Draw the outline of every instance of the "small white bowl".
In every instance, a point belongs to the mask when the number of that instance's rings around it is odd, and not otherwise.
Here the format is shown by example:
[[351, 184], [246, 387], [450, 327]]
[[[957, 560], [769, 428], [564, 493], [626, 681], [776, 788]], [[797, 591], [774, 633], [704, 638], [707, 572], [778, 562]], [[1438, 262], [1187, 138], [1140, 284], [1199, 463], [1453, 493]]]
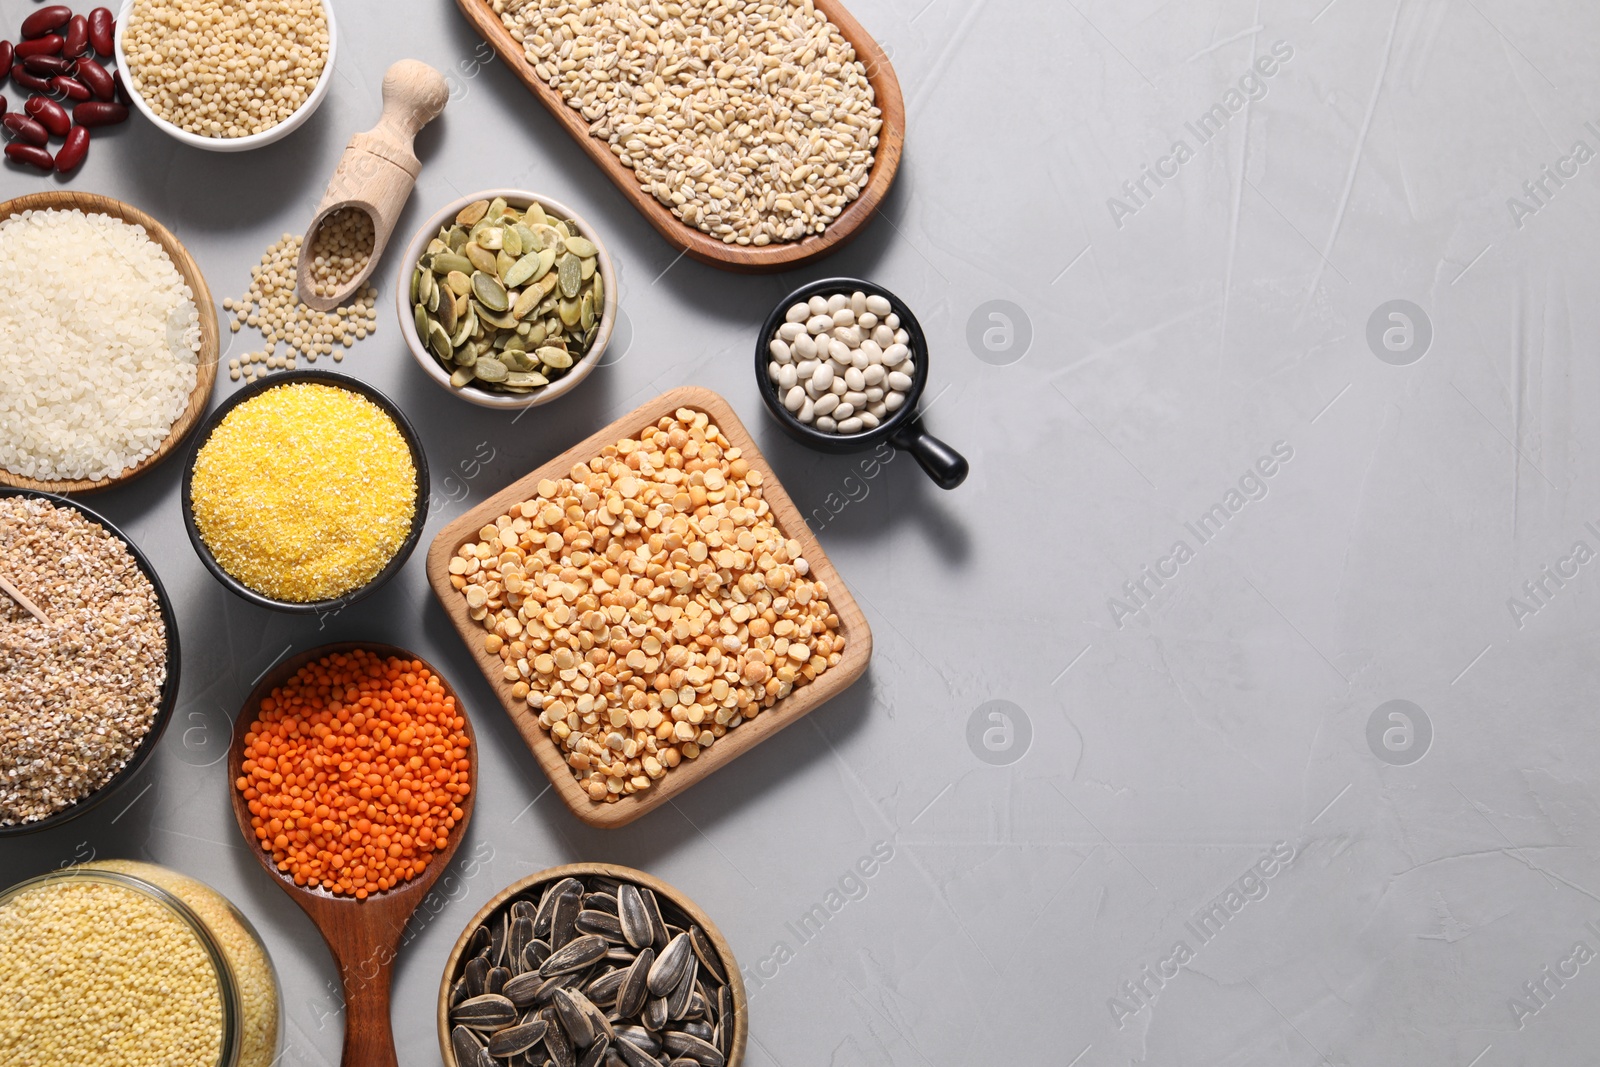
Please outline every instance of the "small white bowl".
[[207, 137], [189, 132], [158, 116], [137, 89], [124, 53], [124, 37], [130, 14], [137, 0], [125, 0], [118, 16], [114, 41], [115, 57], [125, 90], [138, 111], [155, 126], [174, 139], [189, 146], [209, 151], [229, 153], [246, 151], [278, 141], [305, 123], [319, 107], [330, 91], [337, 53], [338, 36], [334, 12], [330, 0], [321, 0], [328, 30], [329, 46], [323, 71], [311, 94], [294, 113], [278, 124], [263, 132], [235, 138]]
[[[561, 202], [525, 190], [490, 189], [454, 200], [429, 219], [419, 230], [405, 249], [396, 286], [396, 300], [401, 332], [414, 358], [429, 377], [451, 394], [481, 407], [504, 410], [524, 409], [544, 405], [574, 390], [598, 364], [611, 336], [616, 317], [617, 299], [616, 277], [610, 254], [594, 227]], [[551, 213], [576, 223], [584, 236], [598, 249], [598, 267], [604, 289], [604, 304], [595, 340], [588, 352], [561, 377], [550, 384], [521, 395], [493, 393], [470, 384], [459, 389], [450, 384], [450, 375], [417, 336], [414, 311], [409, 299], [410, 280], [427, 245], [449, 221], [471, 202], [504, 198], [509, 205], [523, 209], [535, 201]]]

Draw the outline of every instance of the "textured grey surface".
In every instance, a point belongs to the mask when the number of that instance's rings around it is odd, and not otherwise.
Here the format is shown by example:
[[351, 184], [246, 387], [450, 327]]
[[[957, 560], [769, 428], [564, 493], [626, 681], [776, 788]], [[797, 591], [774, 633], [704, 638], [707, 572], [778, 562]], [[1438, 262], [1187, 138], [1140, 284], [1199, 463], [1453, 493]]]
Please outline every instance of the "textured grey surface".
[[[676, 258], [499, 63], [488, 61], [452, 5], [343, 2], [338, 85], [314, 121], [281, 144], [241, 158], [180, 151], [138, 122], [97, 141], [71, 188], [117, 195], [163, 219], [196, 254], [218, 298], [243, 293], [249, 265], [280, 232], [302, 228], [347, 137], [375, 120], [382, 69], [408, 55], [451, 69], [457, 98], [421, 143], [426, 165], [407, 223], [474, 188], [523, 185], [558, 197], [601, 226], [623, 271], [620, 356], [569, 399], [516, 421], [451, 400], [411, 365], [392, 320], [393, 261], [383, 269], [382, 328], [342, 364], [396, 397], [423, 429], [436, 483], [452, 495], [428, 530], [641, 401], [683, 382], [718, 389], [743, 416], [866, 611], [878, 642], [872, 670], [853, 690], [666, 807], [621, 832], [589, 831], [559, 806], [424, 586], [421, 551], [383, 593], [323, 625], [260, 612], [227, 595], [196, 562], [180, 526], [177, 463], [95, 501], [148, 550], [178, 605], [184, 645], [184, 700], [155, 761], [114, 803], [59, 832], [0, 847], [5, 882], [90, 854], [149, 857], [209, 880], [237, 901], [264, 933], [287, 989], [289, 1064], [335, 1063], [342, 1025], [325, 948], [236, 839], [220, 763], [231, 719], [253, 679], [285, 651], [346, 637], [391, 641], [431, 657], [465, 693], [483, 745], [479, 809], [445, 900], [402, 954], [394, 998], [402, 1064], [435, 1063], [434, 997], [443, 958], [471, 912], [509, 881], [579, 857], [636, 864], [684, 888], [716, 919], [745, 965], [753, 993], [752, 1064], [1419, 1065], [1494, 1067], [1593, 1061], [1600, 920], [1592, 703], [1600, 531], [1594, 365], [1600, 9], [1572, 2], [1324, 0], [1287, 4], [855, 0], [854, 13], [890, 48], [910, 109], [905, 164], [885, 210], [856, 243], [821, 265], [781, 278], [736, 277]], [[787, 287], [825, 273], [865, 274], [910, 300], [932, 341], [929, 425], [973, 460], [969, 484], [942, 494], [902, 456], [866, 480], [851, 460], [806, 454], [767, 421], [749, 371], [754, 328]], [[985, 303], [1010, 301], [1011, 347]], [[795, 932], [816, 904], [830, 914], [818, 934]], [[5, 169], [6, 194], [49, 184]], [[852, 874], [875, 849], [893, 853], [868, 879]], [[33, 5], [0, 0], [7, 27]]]

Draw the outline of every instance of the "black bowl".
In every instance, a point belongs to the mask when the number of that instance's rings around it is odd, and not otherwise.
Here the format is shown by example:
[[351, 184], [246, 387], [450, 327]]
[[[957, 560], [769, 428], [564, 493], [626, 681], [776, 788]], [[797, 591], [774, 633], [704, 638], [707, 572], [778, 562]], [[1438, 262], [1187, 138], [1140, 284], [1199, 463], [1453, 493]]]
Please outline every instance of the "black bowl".
[[[778, 303], [763, 323], [755, 348], [755, 369], [758, 386], [767, 408], [790, 437], [821, 452], [840, 454], [863, 450], [884, 440], [912, 454], [924, 471], [943, 489], [954, 489], [963, 482], [969, 471], [968, 461], [944, 442], [925, 432], [917, 407], [929, 377], [929, 355], [925, 335], [906, 303], [879, 285], [860, 279], [840, 277], [818, 280], [795, 290]], [[768, 347], [791, 306], [817, 296], [848, 295], [858, 291], [883, 297], [891, 303], [910, 339], [910, 349], [915, 365], [912, 384], [903, 406], [883, 420], [878, 427], [851, 435], [831, 434], [799, 421], [786, 407], [767, 371], [772, 358]]]
[[[292, 614], [310, 615], [335, 614], [372, 593], [400, 571], [417, 544], [428, 516], [430, 485], [426, 457], [417, 431], [396, 404], [368, 383], [343, 375], [321, 370], [300, 370], [270, 374], [232, 394], [195, 433], [183, 474], [181, 498], [183, 516], [188, 536], [203, 565], [229, 590], [252, 604]], [[357, 392], [374, 403], [393, 419], [409, 448], [417, 475], [417, 494], [411, 531], [388, 564], [366, 584], [333, 599], [310, 602], [291, 602], [272, 599], [248, 587], [223, 569], [202, 540], [193, 515], [192, 482], [197, 454], [225, 416], [238, 405], [273, 388], [301, 382], [316, 382]]]
[[155, 749], [173, 714], [179, 693], [181, 658], [178, 625], [169, 598], [152, 564], [137, 545], [105, 517], [73, 500], [46, 492], [0, 486], [0, 497], [22, 496], [46, 500], [60, 507], [71, 508], [104, 528], [124, 544], [153, 588], [161, 613], [166, 633], [166, 676], [155, 714], [149, 729], [126, 764], [102, 786], [65, 809], [39, 820], [27, 823], [0, 825], [0, 839], [28, 834], [57, 827], [81, 815], [105, 801], [135, 776]]

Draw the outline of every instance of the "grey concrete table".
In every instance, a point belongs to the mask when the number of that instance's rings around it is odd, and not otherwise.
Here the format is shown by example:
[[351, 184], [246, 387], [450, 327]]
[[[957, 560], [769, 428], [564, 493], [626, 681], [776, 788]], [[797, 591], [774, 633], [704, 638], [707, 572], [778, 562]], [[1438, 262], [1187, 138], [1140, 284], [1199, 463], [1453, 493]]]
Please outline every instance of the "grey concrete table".
[[[182, 702], [156, 758], [116, 801], [60, 831], [0, 847], [5, 882], [92, 855], [147, 857], [202, 877], [230, 895], [262, 930], [285, 983], [288, 1064], [336, 1063], [342, 1022], [331, 962], [311, 926], [246, 853], [228, 814], [222, 759], [231, 719], [254, 678], [288, 650], [354, 637], [404, 644], [440, 663], [468, 700], [482, 743], [482, 788], [469, 841], [398, 965], [395, 1024], [404, 1065], [435, 1063], [434, 997], [444, 956], [473, 910], [509, 881], [558, 862], [595, 858], [641, 866], [683, 887], [716, 919], [739, 955], [752, 991], [752, 1065], [1469, 1065], [1591, 1063], [1600, 1040], [1600, 806], [1593, 704], [1600, 609], [1596, 239], [1600, 232], [1600, 10], [1589, 4], [1364, 0], [1256, 2], [856, 0], [854, 12], [892, 52], [910, 111], [905, 166], [884, 211], [856, 243], [819, 266], [776, 279], [731, 276], [675, 256], [470, 32], [452, 5], [343, 0], [337, 85], [314, 121], [281, 144], [241, 158], [183, 151], [138, 122], [98, 140], [72, 188], [122, 197], [165, 221], [197, 256], [218, 298], [244, 292], [250, 265], [281, 232], [302, 230], [345, 140], [376, 118], [381, 71], [406, 55], [451, 71], [455, 99], [420, 144], [426, 163], [407, 228], [445, 200], [490, 185], [552, 193], [601, 225], [622, 267], [623, 324], [614, 359], [571, 398], [513, 423], [445, 396], [412, 365], [393, 322], [394, 259], [382, 270], [382, 328], [341, 365], [397, 397], [422, 429], [435, 478], [452, 496], [427, 531], [642, 400], [684, 382], [718, 389], [745, 419], [866, 611], [878, 641], [872, 670], [852, 691], [656, 813], [619, 832], [587, 830], [558, 803], [425, 588], [420, 551], [394, 583], [363, 605], [322, 623], [260, 612], [225, 593], [198, 564], [180, 527], [177, 463], [94, 501], [146, 548], [177, 602], [184, 647]], [[820, 458], [787, 441], [762, 412], [749, 364], [756, 324], [789, 287], [827, 272], [872, 276], [911, 302], [932, 338], [931, 428], [972, 458], [969, 484], [945, 494], [901, 456], [866, 478], [849, 458]], [[6, 196], [50, 184], [5, 169]], [[13, 27], [31, 3], [0, 0], [0, 22]]]

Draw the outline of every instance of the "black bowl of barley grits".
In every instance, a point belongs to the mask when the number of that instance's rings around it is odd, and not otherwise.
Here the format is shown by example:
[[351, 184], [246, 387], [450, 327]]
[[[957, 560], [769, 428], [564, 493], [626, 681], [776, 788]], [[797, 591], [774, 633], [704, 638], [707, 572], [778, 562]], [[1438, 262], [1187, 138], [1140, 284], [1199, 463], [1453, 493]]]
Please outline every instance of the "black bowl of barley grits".
[[0, 573], [50, 620], [42, 623], [6, 592], [0, 592], [0, 838], [56, 827], [103, 802], [136, 775], [154, 749], [173, 712], [179, 688], [179, 637], [170, 601], [153, 567], [138, 547], [102, 515], [66, 498], [31, 490], [0, 488]]

